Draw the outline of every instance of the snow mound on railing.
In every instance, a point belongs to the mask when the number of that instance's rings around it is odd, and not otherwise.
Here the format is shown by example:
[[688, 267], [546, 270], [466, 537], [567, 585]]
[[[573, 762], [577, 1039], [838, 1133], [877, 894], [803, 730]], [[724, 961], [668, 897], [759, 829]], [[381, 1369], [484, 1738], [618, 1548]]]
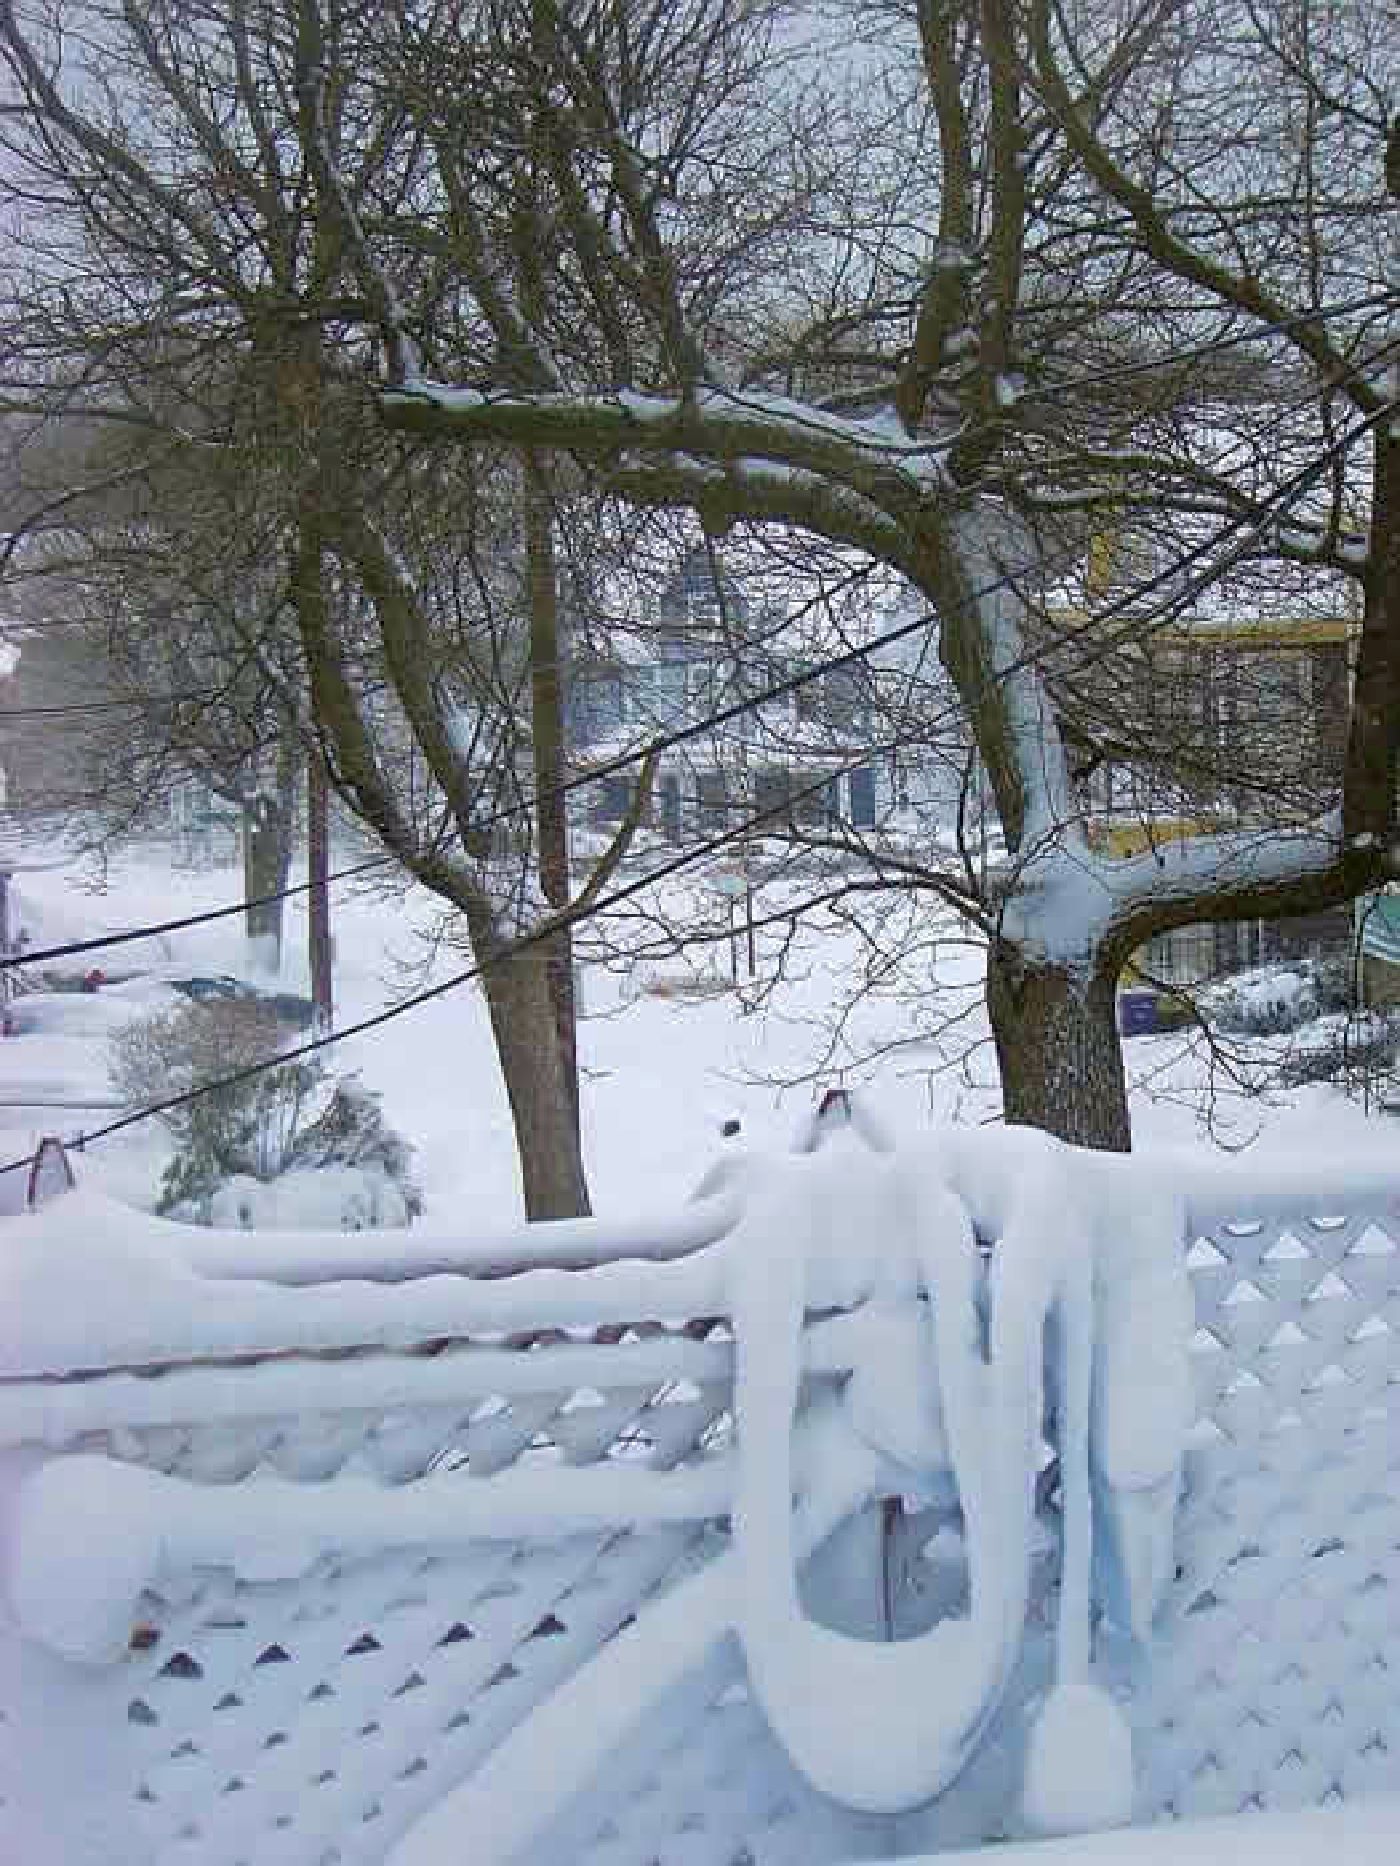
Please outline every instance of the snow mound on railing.
[[[756, 1698], [795, 1762], [821, 1792], [867, 1812], [901, 1812], [939, 1795], [971, 1760], [1002, 1700], [1024, 1637], [1044, 1430], [1060, 1456], [1061, 1580], [1055, 1684], [1031, 1734], [1026, 1816], [1042, 1828], [1111, 1824], [1132, 1811], [1131, 1745], [1119, 1709], [1090, 1678], [1091, 1589], [1127, 1633], [1145, 1635], [1169, 1567], [1181, 1465], [1192, 1414], [1186, 1200], [1158, 1172], [1068, 1148], [1027, 1130], [949, 1131], [877, 1154], [850, 1132], [809, 1154], [739, 1159], [706, 1197], [642, 1234], [593, 1221], [542, 1227], [481, 1248], [419, 1235], [283, 1239], [282, 1281], [268, 1239], [167, 1227], [79, 1192], [16, 1228], [0, 1257], [0, 1373], [19, 1376], [498, 1332], [716, 1314], [731, 1316], [736, 1343], [735, 1450], [725, 1470], [636, 1483], [589, 1470], [548, 1509], [501, 1486], [477, 1496], [517, 1533], [569, 1532], [578, 1522], [733, 1514], [736, 1577], [729, 1598]], [[49, 1464], [26, 1487], [8, 1552], [10, 1603], [33, 1636], [93, 1661], [119, 1649], [123, 1605], [157, 1567], [224, 1562], [238, 1570], [257, 1554], [256, 1517], [282, 1508], [281, 1492], [251, 1482], [214, 1500], [187, 1485], [80, 1458]], [[804, 1541], [795, 1526], [813, 1480], [795, 1456], [807, 1315], [850, 1310], [851, 1374], [824, 1432], [855, 1452], [847, 1512], [878, 1496], [940, 1487], [960, 1500], [969, 1573], [969, 1611], [903, 1643], [859, 1641], [812, 1621], [796, 1588]], [[490, 1520], [450, 1522], [450, 1498], [430, 1477], [362, 1496], [347, 1478], [318, 1487], [319, 1528], [302, 1529], [287, 1495], [279, 1573], [374, 1535], [492, 1534]], [[68, 1520], [114, 1524], [107, 1568], [86, 1548], [58, 1558]], [[1093, 1744], [1066, 1740], [1089, 1723]]]

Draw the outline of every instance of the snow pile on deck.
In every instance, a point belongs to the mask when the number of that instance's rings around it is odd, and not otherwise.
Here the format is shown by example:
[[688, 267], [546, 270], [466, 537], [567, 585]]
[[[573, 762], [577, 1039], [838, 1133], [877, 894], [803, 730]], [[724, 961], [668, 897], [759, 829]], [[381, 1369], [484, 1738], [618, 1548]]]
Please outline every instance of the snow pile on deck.
[[[1193, 1315], [1176, 1200], [1106, 1175], [1096, 1187], [1084, 1158], [1029, 1131], [983, 1136], [951, 1130], [932, 1147], [858, 1162], [837, 1152], [759, 1169], [731, 1244], [731, 1304], [739, 1350], [736, 1391], [740, 1451], [734, 1529], [741, 1571], [740, 1628], [752, 1683], [770, 1721], [812, 1784], [846, 1804], [881, 1814], [909, 1809], [942, 1792], [969, 1761], [1001, 1700], [1020, 1649], [1027, 1608], [1044, 1421], [1059, 1453], [1063, 1552], [1056, 1682], [1031, 1738], [1026, 1817], [1046, 1832], [1112, 1824], [1132, 1813], [1131, 1743], [1120, 1713], [1090, 1679], [1090, 1578], [1094, 1556], [1125, 1628], [1144, 1637], [1168, 1571], [1181, 1462], [1192, 1409], [1187, 1353]], [[869, 1332], [845, 1395], [855, 1433], [903, 1471], [907, 1489], [952, 1484], [960, 1501], [969, 1572], [970, 1611], [904, 1643], [850, 1640], [808, 1620], [799, 1605], [789, 1502], [803, 1311], [835, 1304], [860, 1310]], [[996, 1239], [986, 1277], [977, 1238]]]
[[[27, 1635], [81, 1664], [119, 1656], [136, 1599], [162, 1572], [220, 1562], [253, 1579], [302, 1573], [322, 1552], [498, 1535], [566, 1535], [582, 1524], [732, 1517], [732, 1553], [652, 1608], [560, 1692], [560, 1716], [535, 1715], [399, 1845], [396, 1866], [432, 1860], [443, 1834], [478, 1831], [489, 1800], [495, 1858], [506, 1859], [604, 1762], [623, 1725], [666, 1688], [667, 1670], [731, 1626], [740, 1634], [754, 1694], [789, 1754], [815, 1787], [850, 1807], [887, 1814], [924, 1804], [953, 1782], [977, 1749], [1006, 1691], [1024, 1636], [1046, 1438], [1058, 1455], [1062, 1554], [1055, 1682], [1031, 1732], [1025, 1814], [1043, 1832], [1113, 1824], [1131, 1815], [1131, 1742], [1119, 1708], [1090, 1677], [1092, 1595], [1123, 1630], [1145, 1636], [1169, 1568], [1182, 1457], [1192, 1417], [1184, 1208], [1160, 1177], [1020, 1131], [947, 1130], [926, 1143], [879, 1151], [879, 1135], [850, 1136], [790, 1158], [734, 1157], [700, 1203], [657, 1230], [644, 1264], [640, 1239], [588, 1224], [542, 1227], [511, 1252], [446, 1254], [431, 1237], [298, 1239], [278, 1273], [257, 1239], [136, 1221], [105, 1225], [86, 1194], [16, 1228], [0, 1257], [0, 1369], [20, 1375], [184, 1359], [651, 1317], [729, 1313], [735, 1334], [735, 1445], [726, 1453], [665, 1473], [618, 1465], [378, 1486], [357, 1475], [328, 1480], [302, 1501], [270, 1478], [214, 1492], [87, 1455], [48, 1460], [24, 1480], [0, 1559], [7, 1601]], [[879, 1496], [916, 1492], [957, 1497], [968, 1570], [968, 1611], [898, 1644], [855, 1639], [813, 1621], [798, 1595], [798, 1563], [843, 1517]], [[821, 1312], [839, 1311], [846, 1380], [836, 1398], [798, 1404]], [[239, 1249], [253, 1254], [241, 1280], [230, 1280]], [[502, 1793], [511, 1778], [533, 1781], [528, 1796]], [[660, 1636], [679, 1615], [685, 1639]], [[74, 1323], [73, 1290], [91, 1310]]]

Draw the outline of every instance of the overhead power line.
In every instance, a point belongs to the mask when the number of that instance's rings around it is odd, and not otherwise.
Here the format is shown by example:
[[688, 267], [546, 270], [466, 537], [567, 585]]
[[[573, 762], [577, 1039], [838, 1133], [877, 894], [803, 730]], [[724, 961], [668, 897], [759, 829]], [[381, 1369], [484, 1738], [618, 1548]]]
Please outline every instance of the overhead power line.
[[[57, 959], [82, 955], [206, 924], [261, 908], [312, 891], [319, 883], [309, 880], [285, 886], [271, 893], [242, 900], [238, 902], [118, 932], [33, 950], [0, 959], [0, 972]], [[327, 875], [326, 882], [333, 883], [391, 865], [397, 859], [385, 853]]]
[[[859, 754], [787, 797], [606, 895], [581, 902], [514, 941], [500, 953], [383, 1010], [261, 1062], [138, 1109], [80, 1138], [84, 1144], [98, 1141], [226, 1087], [233, 1086], [377, 1028], [480, 977], [483, 972], [552, 937], [576, 921], [610, 909], [744, 836], [772, 817], [790, 815], [795, 803], [828, 787], [832, 779], [882, 754], [890, 745], [863, 747]], [[558, 795], [636, 764], [640, 759], [705, 732], [840, 667], [867, 657], [873, 650], [928, 627], [931, 617], [927, 612], [861, 646], [844, 651], [740, 701], [555, 788]], [[1257, 535], [1313, 483], [1341, 453], [1392, 413], [1393, 405], [1364, 418], [1288, 481], [1260, 509], [1228, 519], [1218, 536], [1189, 551], [1182, 562], [1197, 562], [1231, 533], [1247, 529]], [[1093, 617], [1095, 626], [1141, 599], [1136, 589]], [[974, 600], [1012, 584], [1031, 564], [1025, 564], [974, 593]], [[247, 910], [247, 902], [163, 925], [174, 927]], [[85, 949], [151, 935], [150, 927], [107, 940], [79, 943]], [[30, 1167], [34, 1154], [0, 1165], [0, 1175]], [[499, 813], [495, 821], [517, 815], [542, 799], [538, 796]], [[359, 871], [382, 866], [393, 858], [386, 856], [358, 865]], [[1179, 564], [1149, 583], [1156, 588], [1181, 569]], [[268, 898], [305, 890], [309, 883]], [[1020, 667], [1035, 657], [1027, 653], [1016, 663]], [[1003, 679], [1015, 668], [999, 670]]]
[[[1336, 305], [1298, 313], [1160, 355], [1071, 377], [1049, 379], [1044, 384], [1027, 386], [1019, 400], [1045, 401], [1070, 392], [1170, 370], [1233, 348], [1241, 347], [1336, 318], [1372, 310], [1394, 309], [1398, 298], [1395, 291], [1382, 291]], [[1373, 365], [1369, 362], [1361, 365], [1362, 372]]]
[[[442, 997], [553, 937], [578, 921], [618, 905], [736, 841], [749, 836], [760, 823], [789, 815], [795, 805], [825, 790], [831, 780], [890, 747], [865, 747], [855, 758], [788, 794], [778, 803], [746, 817], [744, 821], [709, 838], [606, 895], [564, 911], [537, 928], [521, 936], [497, 954], [358, 1021], [313, 1038], [293, 1048], [137, 1109], [99, 1128], [69, 1137], [63, 1144], [75, 1148], [92, 1144], [204, 1097], [321, 1052], [352, 1037], [377, 1029], [422, 1005]], [[32, 1166], [34, 1154], [0, 1164], [0, 1176]]]
[[220, 697], [219, 689], [162, 695], [147, 695], [61, 704], [25, 706], [14, 708], [0, 708], [0, 722], [34, 718], [89, 714], [201, 702]]
[[[574, 905], [513, 942], [501, 952], [370, 1016], [246, 1067], [137, 1109], [95, 1130], [69, 1138], [68, 1145], [95, 1143], [218, 1091], [321, 1052], [349, 1038], [377, 1029], [423, 1004], [437, 1000], [582, 920], [618, 905], [751, 833], [758, 825], [773, 818], [790, 815], [796, 803], [827, 789], [832, 779], [899, 745], [898, 739], [862, 749], [856, 756], [731, 828], [703, 841], [610, 893]], [[1390, 416], [1388, 408], [1365, 418], [1287, 483], [1262, 512], [1233, 519], [1223, 528], [1226, 534], [1248, 527], [1258, 532], [1271, 514], [1306, 490], [1339, 451]], [[751, 699], [673, 735], [684, 739], [711, 728], [715, 719], [730, 717], [762, 702]], [[776, 685], [773, 691], [789, 691], [826, 670], [823, 666]], [[886, 634], [885, 640], [898, 639], [928, 624], [927, 615]], [[0, 1164], [0, 1176], [32, 1166], [35, 1154]], [[1015, 573], [1005, 574], [975, 594], [980, 597], [1010, 584]], [[832, 658], [828, 665], [838, 666], [869, 652], [870, 645]], [[1120, 611], [1137, 598], [1134, 591], [1108, 609]], [[1186, 561], [1199, 561], [1204, 547], [1196, 547]], [[614, 763], [635, 763], [636, 753]], [[1018, 666], [1034, 657], [1023, 656]]]
[[[881, 633], [862, 644], [823, 659], [699, 719], [662, 734], [556, 785], [483, 817], [476, 827], [484, 831], [523, 816], [542, 805], [617, 775], [696, 738], [715, 733], [742, 716], [797, 691], [832, 672], [851, 666], [929, 627], [933, 614], [925, 609], [920, 615]], [[1336, 459], [1383, 418], [1385, 413], [1363, 419], [1285, 482], [1258, 512], [1231, 515], [1214, 535], [1189, 549], [1172, 565], [1095, 612], [1080, 628], [1067, 631], [1065, 639], [1100, 629], [1105, 622], [1121, 617], [1140, 627], [1142, 598], [1176, 583], [1183, 568], [1198, 563], [1219, 548], [1224, 539], [1242, 530], [1258, 531], [1311, 485]], [[224, 906], [87, 939], [0, 958], [0, 971], [94, 952], [211, 923], [309, 892], [318, 884], [307, 881]], [[397, 855], [385, 854], [331, 873], [325, 879], [332, 884], [396, 864], [405, 866]], [[1029, 559], [973, 592], [974, 601], [1015, 585], [1039, 561]], [[1216, 572], [1214, 568], [1191, 581], [1190, 594], [1198, 594]], [[1029, 650], [1002, 677], [1019, 670], [1035, 656]], [[1173, 594], [1173, 610], [1184, 597], [1179, 587]]]
[[[545, 802], [556, 800], [623, 772], [695, 738], [718, 731], [741, 716], [783, 698], [834, 671], [853, 664], [930, 626], [932, 613], [925, 609], [921, 614], [878, 635], [862, 645], [825, 658], [695, 721], [668, 731], [560, 783], [482, 817], [473, 827], [484, 831], [529, 813]], [[111, 934], [30, 951], [0, 960], [0, 971], [100, 950], [209, 923], [309, 891], [316, 884], [305, 881], [256, 898]], [[401, 861], [388, 853], [330, 874], [326, 879], [332, 883]], [[981, 596], [1009, 586], [1029, 565], [1004, 574], [976, 594]]]
[[[136, 1110], [65, 1144], [94, 1143], [220, 1090], [243, 1083], [269, 1071], [319, 1053], [347, 1039], [381, 1027], [421, 1005], [441, 998], [579, 921], [608, 910], [748, 835], [762, 822], [790, 815], [795, 804], [826, 789], [833, 779], [900, 745], [900, 736], [887, 742], [862, 748], [858, 754], [783, 798], [780, 802], [703, 841], [612, 892], [568, 908], [493, 956], [372, 1015], [264, 1060]], [[1305, 490], [1327, 468], [1336, 452], [1388, 417], [1389, 410], [1383, 410], [1365, 419], [1293, 478], [1270, 503], [1266, 513], [1233, 519], [1224, 529], [1227, 535], [1246, 526], [1259, 530], [1274, 506], [1282, 507]], [[0, 1176], [31, 1166], [34, 1154], [0, 1165]], [[975, 594], [980, 597], [1012, 583], [1012, 574], [1005, 574]], [[1137, 598], [1134, 591], [1095, 617], [1121, 610]], [[790, 689], [822, 670], [810, 670], [803, 676], [778, 685]], [[683, 730], [679, 736], [689, 737], [713, 723], [709, 720]], [[914, 623], [888, 633], [896, 637], [912, 632]], [[1197, 546], [1186, 561], [1198, 561], [1204, 549]], [[837, 665], [868, 649], [833, 658]], [[1017, 665], [1025, 665], [1035, 657], [1027, 655]], [[758, 703], [751, 700], [730, 713]], [[916, 626], [927, 626], [926, 616]]]

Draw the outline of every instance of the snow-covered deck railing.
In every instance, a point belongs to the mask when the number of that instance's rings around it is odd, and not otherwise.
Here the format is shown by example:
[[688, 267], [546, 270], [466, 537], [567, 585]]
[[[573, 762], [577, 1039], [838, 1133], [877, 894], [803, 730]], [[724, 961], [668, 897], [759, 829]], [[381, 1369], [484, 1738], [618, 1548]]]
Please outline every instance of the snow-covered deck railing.
[[[887, 1857], [1021, 1832], [1029, 1705], [1074, 1679], [1074, 1544], [1073, 1353], [1051, 1332], [1050, 1435], [1066, 1469], [1042, 1471], [1019, 1640], [973, 1734], [935, 1768], [947, 1689], [978, 1676], [966, 1592], [1016, 1602], [1015, 1567], [979, 1556], [976, 1508], [1008, 1540], [1018, 1523], [966, 1447], [969, 1397], [977, 1439], [1006, 1425], [1004, 1394], [957, 1383], [958, 1343], [928, 1321], [958, 1314], [960, 1265], [1018, 1249], [1015, 1138], [982, 1135], [943, 1148], [933, 1193], [953, 1192], [981, 1237], [975, 1259], [923, 1248], [917, 1180], [859, 1149], [730, 1172], [710, 1194], [656, 1225], [544, 1227], [483, 1245], [377, 1234], [317, 1239], [179, 1232], [76, 1193], [8, 1226], [0, 1246], [0, 1856], [35, 1866], [435, 1865], [441, 1859], [678, 1866]], [[1095, 1678], [1115, 1693], [1132, 1731], [1136, 1820], [1299, 1805], [1400, 1785], [1400, 1353], [1400, 1176], [1361, 1166], [1286, 1176], [1188, 1158], [1169, 1167], [1071, 1157], [1090, 1257], [1052, 1252], [1064, 1289], [1086, 1264], [1104, 1284], [1081, 1312], [1061, 1293], [1058, 1328], [1094, 1316]], [[1179, 1508], [1156, 1479], [1169, 1443], [1145, 1411], [1107, 1398], [1128, 1358], [1159, 1412], [1172, 1391], [1168, 1333], [1142, 1313], [1171, 1292], [1144, 1246], [1144, 1212], [1169, 1225], [1195, 1301], [1182, 1344], [1193, 1397]], [[799, 1502], [790, 1527], [801, 1601], [772, 1593], [773, 1494], [788, 1483]], [[1057, 1748], [1044, 1715], [1026, 1790], [1072, 1826], [1083, 1784], [1033, 1781]], [[781, 1641], [766, 1645], [754, 1615], [791, 1622], [815, 1711], [787, 1698]], [[978, 1299], [989, 1340], [1039, 1311], [994, 1276]], [[798, 1303], [791, 1444], [780, 1433], [783, 1293]], [[890, 1654], [890, 1703], [862, 1699], [870, 1652]], [[1141, 1300], [1112, 1313], [1112, 1241]], [[1150, 1581], [1156, 1615], [1146, 1645], [1128, 1635]], [[883, 1777], [858, 1761], [863, 1741], [891, 1759]], [[813, 1647], [812, 1615], [849, 1637]], [[809, 1226], [801, 1252], [769, 1244]]]

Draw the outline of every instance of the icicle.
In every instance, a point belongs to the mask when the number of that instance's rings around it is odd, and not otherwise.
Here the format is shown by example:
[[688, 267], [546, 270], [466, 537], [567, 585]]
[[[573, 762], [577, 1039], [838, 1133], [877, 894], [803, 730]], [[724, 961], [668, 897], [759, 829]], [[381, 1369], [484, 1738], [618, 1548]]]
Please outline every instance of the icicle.
[[1083, 1244], [1066, 1265], [1058, 1303], [1059, 1399], [1062, 1543], [1061, 1582], [1056, 1648], [1057, 1679], [1030, 1730], [1023, 1788], [1023, 1813], [1030, 1828], [1043, 1834], [1066, 1833], [1122, 1825], [1131, 1819], [1134, 1787], [1131, 1733], [1118, 1705], [1090, 1676], [1090, 1591], [1093, 1530], [1089, 1448], [1094, 1322], [1093, 1268], [1086, 1226], [1081, 1229]]

